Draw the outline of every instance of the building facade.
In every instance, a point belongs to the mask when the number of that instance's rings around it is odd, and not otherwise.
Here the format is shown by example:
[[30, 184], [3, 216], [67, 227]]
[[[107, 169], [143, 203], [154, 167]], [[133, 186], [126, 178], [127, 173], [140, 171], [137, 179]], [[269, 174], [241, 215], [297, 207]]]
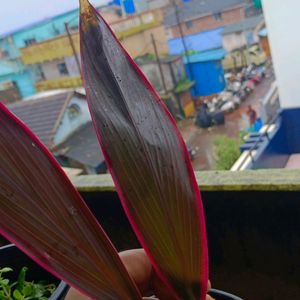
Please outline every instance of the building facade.
[[[0, 45], [2, 56], [6, 56], [10, 59], [9, 67], [1, 68], [0, 75], [0, 83], [8, 80], [15, 82], [19, 89], [21, 97], [27, 97], [38, 91], [60, 88], [69, 88], [82, 86], [80, 66], [80, 53], [78, 25], [79, 10], [75, 10], [42, 22], [29, 26], [13, 33], [11, 37], [7, 37], [0, 40]], [[151, 41], [151, 35], [155, 36], [159, 54], [167, 53], [167, 42], [164, 34], [163, 17], [163, 9], [158, 8], [122, 17], [122, 13], [119, 6], [108, 6], [100, 8], [101, 14], [110, 25], [125, 48], [133, 58], [154, 51]], [[66, 31], [66, 23], [70, 33], [69, 36]]]
[[[25, 98], [37, 92], [50, 89], [78, 87], [82, 85], [80, 73], [79, 36], [78, 28], [79, 10], [77, 9], [25, 27], [0, 37], [0, 62], [2, 67], [0, 69], [0, 83], [3, 87], [14, 85], [19, 92], [21, 98]], [[151, 35], [153, 34], [157, 40], [157, 45], [159, 53], [167, 53], [167, 44], [164, 33], [163, 18], [163, 7], [168, 1], [164, 1], [158, 5], [156, 2], [146, 1], [147, 5], [142, 5], [144, 1], [134, 1], [133, 3], [136, 7], [132, 15], [124, 10], [124, 3], [119, 3], [122, 5], [108, 5], [99, 8], [101, 14], [110, 25], [131, 56], [135, 57], [146, 53], [153, 52], [153, 47], [151, 43]], [[70, 34], [67, 34], [67, 28]]]
[[[181, 36], [180, 28], [181, 27], [183, 35], [190, 35], [224, 26], [243, 20], [245, 17], [245, 0], [227, 0], [223, 1], [213, 0], [198, 1], [194, 0], [187, 3], [183, 3], [177, 6], [177, 15], [176, 12], [176, 8], [171, 8], [165, 19], [165, 25], [168, 32], [168, 36], [175, 38]], [[182, 24], [179, 28], [178, 24]]]
[[228, 51], [232, 51], [232, 50], [241, 48], [245, 46], [250, 46], [255, 43], [259, 42], [258, 32], [261, 27], [264, 23], [264, 19], [262, 15], [250, 17], [238, 22], [226, 26], [222, 32], [223, 42], [223, 47]]
[[[78, 19], [78, 10], [73, 10], [68, 12], [46, 20], [44, 21], [29, 25], [12, 32], [7, 33], [0, 37], [0, 63], [6, 66], [5, 68], [1, 68], [0, 75], [0, 84], [14, 84], [19, 92], [22, 98], [28, 97], [36, 92], [35, 82], [39, 80], [42, 73], [39, 68], [28, 67], [28, 65], [23, 63], [21, 49], [65, 34], [66, 30], [65, 27], [65, 23], [72, 21], [77, 17]], [[78, 29], [78, 25], [72, 23], [71, 30], [75, 30]]]

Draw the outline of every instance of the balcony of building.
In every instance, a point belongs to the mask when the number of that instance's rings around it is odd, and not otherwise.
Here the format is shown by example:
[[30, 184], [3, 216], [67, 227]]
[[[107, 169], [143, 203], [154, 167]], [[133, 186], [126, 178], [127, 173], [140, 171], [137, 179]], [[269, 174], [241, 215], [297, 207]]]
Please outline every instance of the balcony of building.
[[[74, 55], [70, 42], [70, 38], [66, 35], [62, 35], [55, 38], [38, 43], [20, 49], [22, 61], [26, 65], [41, 64], [48, 61], [61, 59], [65, 57], [69, 57]], [[129, 37], [161, 25], [163, 21], [163, 15], [161, 10], [154, 10], [127, 17], [127, 18], [110, 23], [111, 27], [119, 39], [123, 40]], [[71, 38], [75, 47], [75, 50], [78, 54], [80, 50], [79, 36], [79, 32], [71, 33]]]
[[61, 89], [68, 88], [72, 88], [81, 87], [82, 85], [82, 81], [81, 77], [61, 77], [61, 78], [50, 80], [46, 80], [40, 81], [36, 83], [36, 90], [39, 92], [49, 90]]
[[[300, 204], [299, 200], [300, 182], [300, 172], [291, 170], [252, 170], [240, 172], [214, 171], [195, 173], [202, 193], [206, 218], [210, 261], [210, 278], [215, 288], [221, 289], [237, 295], [244, 299], [267, 300], [295, 299], [300, 293], [300, 269], [298, 265], [299, 257], [300, 237], [298, 233], [300, 226]], [[124, 213], [110, 175], [73, 176], [72, 180], [86, 202], [108, 234], [119, 251], [140, 246], [130, 226]]]
[[[40, 64], [44, 62], [59, 59], [70, 56], [74, 54], [70, 45], [70, 41], [68, 36], [64, 35], [56, 38], [52, 39], [39, 43], [33, 44], [27, 47], [21, 49], [21, 56], [22, 60], [25, 65]], [[80, 51], [79, 38], [79, 33], [77, 32], [72, 34], [72, 38], [76, 51], [78, 52]]]

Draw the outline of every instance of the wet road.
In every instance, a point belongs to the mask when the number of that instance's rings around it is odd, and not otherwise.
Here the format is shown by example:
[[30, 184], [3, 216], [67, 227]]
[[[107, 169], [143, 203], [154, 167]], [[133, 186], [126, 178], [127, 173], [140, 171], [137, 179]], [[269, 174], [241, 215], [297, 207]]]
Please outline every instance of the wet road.
[[180, 129], [185, 141], [195, 148], [197, 152], [193, 161], [193, 166], [195, 170], [210, 170], [215, 168], [215, 164], [216, 162], [213, 151], [213, 141], [217, 135], [226, 135], [230, 137], [239, 137], [240, 131], [248, 128], [248, 118], [246, 114], [247, 107], [250, 103], [255, 110], [256, 110], [259, 117], [260, 113], [260, 101], [267, 93], [273, 81], [273, 78], [266, 78], [257, 86], [253, 92], [241, 105], [238, 109], [231, 113], [226, 115], [225, 120], [225, 124], [220, 126], [216, 126], [206, 129], [200, 128], [194, 125], [194, 119], [186, 120], [179, 124]]

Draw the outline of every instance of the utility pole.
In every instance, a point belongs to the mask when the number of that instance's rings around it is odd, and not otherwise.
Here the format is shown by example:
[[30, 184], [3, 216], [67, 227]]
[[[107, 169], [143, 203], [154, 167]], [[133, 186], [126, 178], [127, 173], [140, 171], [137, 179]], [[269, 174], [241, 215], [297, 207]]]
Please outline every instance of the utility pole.
[[[156, 59], [159, 69], [160, 76], [162, 81], [164, 92], [165, 95], [168, 95], [168, 92], [164, 75], [162, 68], [161, 61], [160, 61], [157, 49], [156, 42], [152, 33], [151, 34], [151, 39], [155, 54]], [[177, 97], [175, 97], [178, 105], [179, 112], [183, 118], [185, 115], [184, 111], [180, 102], [180, 99]]]
[[179, 12], [178, 7], [176, 1], [177, 0], [172, 0], [172, 4], [175, 11], [176, 22], [178, 26], [179, 30], [180, 37], [183, 45], [184, 51], [186, 57], [187, 63], [187, 68], [189, 71], [189, 75], [190, 73], [191, 80], [193, 80], [193, 76], [192, 69], [190, 65], [188, 53], [188, 48], [185, 40], [184, 37], [185, 36], [183, 31], [182, 24], [181, 24]]
[[160, 76], [161, 78], [164, 91], [164, 93], [166, 96], [168, 92], [167, 89], [165, 79], [162, 68], [160, 59], [159, 58], [156, 42], [152, 33], [151, 34], [151, 39], [155, 54], [155, 56], [159, 69]]
[[66, 32], [69, 40], [69, 43], [72, 49], [73, 54], [75, 58], [76, 64], [80, 75], [81, 77], [81, 68], [80, 63], [75, 47], [71, 34], [69, 30], [69, 28], [68, 23], [64, 23]]

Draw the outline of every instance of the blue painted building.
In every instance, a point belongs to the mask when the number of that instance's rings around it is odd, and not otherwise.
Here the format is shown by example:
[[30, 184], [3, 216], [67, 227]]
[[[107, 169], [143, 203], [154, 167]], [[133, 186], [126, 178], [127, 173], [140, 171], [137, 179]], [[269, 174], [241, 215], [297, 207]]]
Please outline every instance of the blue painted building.
[[60, 35], [66, 35], [65, 23], [68, 23], [70, 30], [78, 30], [79, 10], [75, 8], [75, 10], [70, 11], [42, 21], [32, 24], [27, 25], [27, 26], [15, 31], [11, 34], [15, 45], [19, 49], [28, 46], [32, 44], [42, 42], [56, 37]]
[[186, 73], [189, 80], [195, 81], [195, 84], [191, 90], [193, 97], [203, 96], [207, 96], [213, 94], [218, 93], [224, 90], [226, 84], [224, 76], [224, 72], [221, 61], [224, 57], [226, 53], [225, 49], [220, 48], [220, 49], [211, 50], [188, 56], [185, 56], [183, 61], [184, 61]]
[[54, 38], [60, 35], [64, 35], [66, 32], [64, 23], [68, 23], [70, 30], [78, 30], [78, 26], [79, 10], [78, 9], [32, 24], [31, 24], [14, 31], [3, 34], [0, 38], [0, 83], [11, 82], [16, 85], [22, 97], [27, 97], [35, 93], [35, 84], [38, 75], [35, 68], [31, 68], [25, 67], [23, 63], [22, 64], [20, 49], [27, 46]]
[[[220, 27], [215, 29], [206, 31], [191, 35], [184, 36], [184, 40], [187, 52], [188, 50], [195, 54], [184, 57], [185, 68], [188, 79], [195, 81], [195, 85], [191, 90], [193, 97], [206, 96], [221, 92], [225, 87], [224, 71], [221, 62], [227, 52], [222, 47], [222, 33], [225, 27]], [[173, 38], [168, 41], [169, 54], [174, 55], [182, 55], [185, 51], [182, 38]]]
[[0, 38], [0, 85], [10, 83], [17, 87], [19, 94], [24, 97], [31, 95], [35, 92], [35, 88], [33, 83], [33, 79], [32, 72], [26, 69], [21, 61], [19, 51], [14, 42], [13, 35], [9, 35], [4, 37]]
[[122, 6], [126, 14], [130, 15], [131, 14], [135, 13], [136, 11], [136, 9], [135, 4], [133, 0], [122, 0], [121, 2], [121, 6]]

